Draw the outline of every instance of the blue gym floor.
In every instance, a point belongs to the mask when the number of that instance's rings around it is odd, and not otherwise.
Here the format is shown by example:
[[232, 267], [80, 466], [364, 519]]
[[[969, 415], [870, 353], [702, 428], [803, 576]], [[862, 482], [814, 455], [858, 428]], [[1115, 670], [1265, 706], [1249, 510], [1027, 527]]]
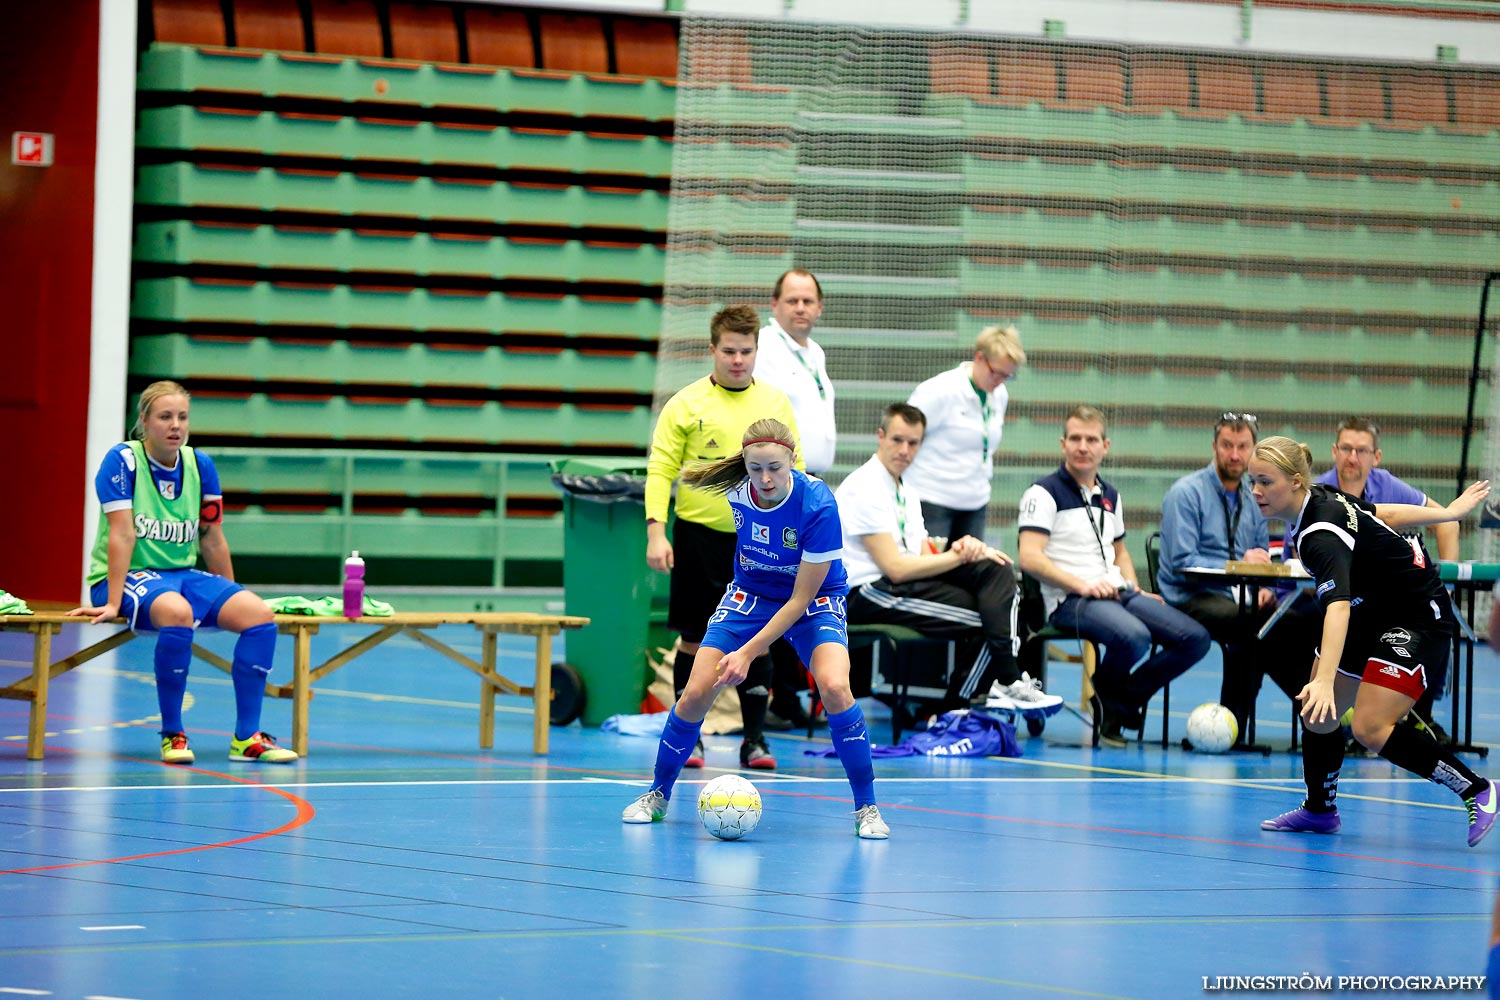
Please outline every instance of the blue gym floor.
[[[893, 833], [889, 842], [858, 841], [839, 763], [805, 756], [800, 734], [770, 734], [780, 771], [751, 774], [766, 802], [762, 825], [744, 842], [715, 842], [698, 826], [693, 805], [697, 784], [737, 763], [738, 737], [709, 737], [709, 769], [686, 777], [665, 824], [622, 826], [618, 814], [649, 777], [655, 740], [554, 727], [549, 757], [532, 755], [529, 708], [505, 698], [493, 751], [476, 750], [478, 681], [409, 640], [399, 638], [318, 684], [312, 704], [310, 757], [290, 767], [232, 764], [225, 758], [232, 712], [228, 677], [195, 662], [186, 717], [199, 763], [190, 769], [159, 764], [149, 642], [132, 643], [53, 682], [46, 761], [24, 759], [25, 703], [0, 700], [0, 996], [174, 1000], [286, 996], [396, 998], [887, 996], [1172, 998], [1198, 996], [1219, 976], [1475, 975], [1483, 971], [1500, 855], [1500, 836], [1471, 851], [1465, 844], [1466, 817], [1453, 795], [1373, 759], [1350, 759], [1340, 788], [1345, 831], [1333, 837], [1261, 833], [1257, 823], [1300, 802], [1299, 758], [1287, 753], [1289, 706], [1279, 691], [1262, 692], [1258, 735], [1278, 749], [1271, 755], [1205, 756], [1148, 742], [1121, 750], [1080, 748], [1084, 726], [1063, 714], [1016, 759], [877, 760], [878, 792]], [[1218, 696], [1217, 653], [1174, 684], [1170, 725], [1179, 740], [1189, 708]], [[1496, 656], [1480, 647], [1475, 727], [1480, 742], [1497, 732]], [[0, 683], [19, 677], [25, 639], [0, 636]], [[518, 641], [503, 648], [502, 672], [528, 684], [530, 648]], [[1054, 663], [1050, 688], [1076, 700], [1079, 668]], [[343, 628], [315, 638], [314, 663], [359, 636]], [[265, 729], [290, 734], [290, 703], [268, 699]], [[477, 634], [454, 626], [444, 638], [477, 657]], [[886, 710], [867, 701], [874, 736], [889, 739]], [[274, 680], [289, 680], [289, 649], [281, 648]], [[209, 636], [204, 644], [227, 654], [232, 636]]]

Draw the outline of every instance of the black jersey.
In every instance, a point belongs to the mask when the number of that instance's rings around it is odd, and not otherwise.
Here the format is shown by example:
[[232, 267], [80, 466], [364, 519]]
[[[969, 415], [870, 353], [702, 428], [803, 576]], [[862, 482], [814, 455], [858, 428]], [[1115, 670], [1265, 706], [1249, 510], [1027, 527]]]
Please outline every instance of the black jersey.
[[1374, 505], [1327, 485], [1313, 485], [1297, 522], [1289, 527], [1288, 537], [1293, 538], [1299, 558], [1316, 581], [1316, 594], [1323, 608], [1336, 601], [1348, 601], [1353, 613], [1366, 620], [1376, 614], [1381, 619], [1450, 622], [1448, 594], [1419, 542], [1399, 534], [1376, 517]]

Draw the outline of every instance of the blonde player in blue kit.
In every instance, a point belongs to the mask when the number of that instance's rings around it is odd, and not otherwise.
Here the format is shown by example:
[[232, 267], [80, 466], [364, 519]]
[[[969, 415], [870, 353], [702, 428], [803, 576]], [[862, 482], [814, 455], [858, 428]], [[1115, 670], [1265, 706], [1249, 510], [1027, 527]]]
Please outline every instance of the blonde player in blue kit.
[[[202, 625], [238, 633], [231, 670], [237, 716], [229, 748], [229, 760], [286, 764], [298, 759], [298, 753], [280, 746], [259, 728], [266, 678], [271, 669], [277, 632], [271, 611], [259, 597], [235, 583], [231, 555], [223, 529], [223, 497], [217, 470], [208, 455], [189, 446], [190, 396], [176, 381], [157, 381], [140, 395], [132, 440], [109, 450], [94, 481], [102, 511], [89, 570], [90, 604], [67, 612], [102, 624], [123, 614], [133, 632], [156, 632], [154, 663], [161, 722], [161, 758], [164, 763], [191, 765], [195, 760], [183, 723], [183, 708], [195, 629]], [[209, 571], [195, 569], [200, 553]]]
[[850, 691], [845, 608], [847, 581], [841, 560], [842, 533], [836, 500], [825, 484], [792, 468], [796, 447], [791, 431], [779, 421], [762, 418], [745, 430], [740, 453], [683, 472], [683, 481], [705, 491], [725, 493], [737, 528], [735, 575], [709, 622], [685, 689], [668, 716], [658, 749], [652, 788], [623, 810], [624, 823], [647, 823], [664, 820], [673, 786], [698, 738], [703, 719], [722, 686], [734, 686], [745, 678], [751, 662], [783, 634], [815, 675], [827, 711], [831, 737], [854, 794], [856, 834], [863, 839], [887, 839], [890, 832], [875, 803], [873, 763], [864, 718]]

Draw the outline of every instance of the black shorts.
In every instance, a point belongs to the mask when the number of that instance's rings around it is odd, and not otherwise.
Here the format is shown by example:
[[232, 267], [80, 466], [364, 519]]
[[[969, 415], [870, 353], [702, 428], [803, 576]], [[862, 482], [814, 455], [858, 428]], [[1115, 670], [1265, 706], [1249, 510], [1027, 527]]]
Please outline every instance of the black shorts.
[[1416, 700], [1428, 689], [1441, 693], [1446, 680], [1448, 661], [1453, 642], [1454, 627], [1448, 622], [1423, 621], [1420, 626], [1397, 622], [1351, 622], [1338, 672], [1394, 691]]
[[724, 532], [679, 519], [675, 522], [673, 539], [674, 565], [670, 577], [668, 628], [680, 634], [685, 642], [701, 642], [708, 624], [733, 577], [737, 537], [731, 532]]

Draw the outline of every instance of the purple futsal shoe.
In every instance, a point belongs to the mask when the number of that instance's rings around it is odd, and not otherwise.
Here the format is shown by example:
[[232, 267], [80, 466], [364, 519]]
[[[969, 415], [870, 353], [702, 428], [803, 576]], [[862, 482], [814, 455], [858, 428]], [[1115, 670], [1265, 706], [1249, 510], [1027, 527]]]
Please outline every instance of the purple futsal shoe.
[[1307, 810], [1304, 803], [1302, 807], [1282, 814], [1276, 817], [1262, 821], [1261, 830], [1280, 832], [1307, 832], [1325, 834], [1333, 834], [1339, 832], [1341, 825], [1340, 817], [1336, 809], [1326, 813], [1315, 813]]
[[1494, 784], [1490, 781], [1484, 789], [1476, 795], [1465, 800], [1468, 810], [1469, 819], [1468, 832], [1468, 846], [1475, 847], [1489, 833], [1495, 822], [1497, 806], [1497, 792]]

